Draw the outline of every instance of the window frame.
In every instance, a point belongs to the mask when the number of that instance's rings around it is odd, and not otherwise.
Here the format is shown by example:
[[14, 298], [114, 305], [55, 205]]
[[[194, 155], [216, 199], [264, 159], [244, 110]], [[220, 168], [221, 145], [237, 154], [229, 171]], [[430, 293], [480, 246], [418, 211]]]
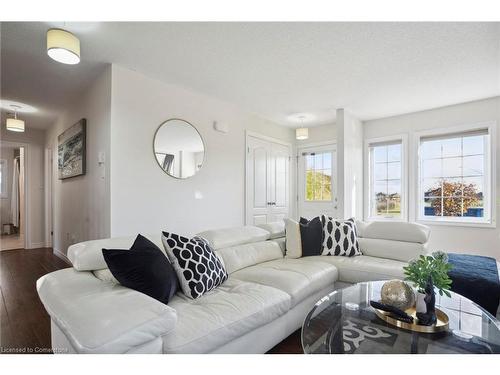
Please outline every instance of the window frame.
[[[496, 191], [496, 121], [491, 121], [472, 124], [467, 124], [450, 127], [432, 129], [416, 132], [414, 136], [415, 164], [415, 176], [414, 180], [415, 184], [415, 221], [425, 224], [432, 225], [464, 226], [469, 227], [485, 227], [496, 228], [496, 207], [495, 203]], [[463, 134], [482, 130], [487, 130], [488, 136], [484, 151], [484, 185], [483, 189], [484, 209], [484, 218], [465, 217], [427, 216], [424, 215], [424, 207], [425, 203], [423, 197], [422, 171], [421, 144], [422, 138], [435, 137], [444, 137]]]
[[[408, 221], [409, 214], [408, 205], [408, 164], [408, 134], [397, 134], [395, 135], [365, 139], [364, 150], [364, 189], [365, 193], [364, 198], [364, 217], [365, 221], [389, 221], [404, 222]], [[374, 216], [371, 209], [372, 205], [372, 190], [374, 185], [373, 172], [373, 161], [371, 149], [372, 145], [381, 144], [401, 143], [401, 213], [400, 217], [388, 217]]]

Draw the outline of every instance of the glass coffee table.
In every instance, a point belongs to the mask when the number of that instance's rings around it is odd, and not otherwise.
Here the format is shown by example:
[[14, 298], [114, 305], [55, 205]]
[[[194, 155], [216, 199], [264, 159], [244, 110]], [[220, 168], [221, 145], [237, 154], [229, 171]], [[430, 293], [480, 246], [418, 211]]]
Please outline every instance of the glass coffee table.
[[318, 301], [306, 317], [302, 329], [302, 346], [305, 353], [314, 354], [346, 354], [350, 353], [363, 354], [432, 354], [471, 353], [475, 354], [488, 353], [500, 353], [500, 322], [479, 306], [461, 295], [454, 293], [449, 297], [436, 295], [436, 306], [449, 316], [449, 331], [437, 333], [418, 333], [395, 327], [377, 317], [373, 309], [369, 304], [370, 300], [380, 301], [380, 291], [385, 281], [359, 283], [340, 290], [335, 291]]

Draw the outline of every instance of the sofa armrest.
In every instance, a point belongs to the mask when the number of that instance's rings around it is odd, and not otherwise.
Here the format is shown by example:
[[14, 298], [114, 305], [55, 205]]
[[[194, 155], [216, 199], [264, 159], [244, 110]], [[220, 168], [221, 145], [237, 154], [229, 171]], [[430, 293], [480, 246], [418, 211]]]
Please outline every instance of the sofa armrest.
[[82, 353], [123, 353], [163, 335], [173, 330], [177, 321], [177, 314], [174, 309], [144, 294], [122, 286], [100, 281], [90, 272], [79, 272], [71, 268], [50, 273], [37, 280], [37, 290], [43, 304], [54, 322], [66, 336], [77, 352]]

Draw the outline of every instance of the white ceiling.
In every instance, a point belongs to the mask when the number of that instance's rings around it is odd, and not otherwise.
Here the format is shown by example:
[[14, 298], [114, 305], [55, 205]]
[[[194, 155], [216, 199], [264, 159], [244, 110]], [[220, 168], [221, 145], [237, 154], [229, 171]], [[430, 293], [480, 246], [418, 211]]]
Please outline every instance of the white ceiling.
[[[2, 98], [24, 102], [39, 108], [39, 112], [25, 115], [27, 126], [46, 128], [70, 99], [75, 97], [108, 63], [115, 63], [163, 81], [181, 85], [233, 103], [251, 112], [280, 124], [296, 127], [298, 123], [289, 117], [298, 112], [311, 115], [310, 126], [334, 122], [336, 108], [347, 108], [362, 120], [384, 117], [500, 95], [500, 23], [126, 23], [3, 23], [1, 29], [2, 66], [1, 70]], [[66, 66], [50, 60], [45, 53], [45, 33], [48, 27], [64, 27], [75, 33], [81, 40], [82, 62], [75, 66]]]

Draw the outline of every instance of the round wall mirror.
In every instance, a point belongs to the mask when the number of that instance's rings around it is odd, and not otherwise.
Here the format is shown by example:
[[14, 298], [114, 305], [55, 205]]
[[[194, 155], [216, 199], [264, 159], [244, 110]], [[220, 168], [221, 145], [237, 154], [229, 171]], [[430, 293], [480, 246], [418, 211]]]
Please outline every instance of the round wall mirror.
[[156, 131], [153, 141], [155, 157], [160, 167], [168, 174], [173, 177], [183, 179], [193, 176], [200, 170], [204, 162], [205, 148], [201, 136], [195, 127], [185, 120], [177, 119], [171, 119], [162, 123]]

